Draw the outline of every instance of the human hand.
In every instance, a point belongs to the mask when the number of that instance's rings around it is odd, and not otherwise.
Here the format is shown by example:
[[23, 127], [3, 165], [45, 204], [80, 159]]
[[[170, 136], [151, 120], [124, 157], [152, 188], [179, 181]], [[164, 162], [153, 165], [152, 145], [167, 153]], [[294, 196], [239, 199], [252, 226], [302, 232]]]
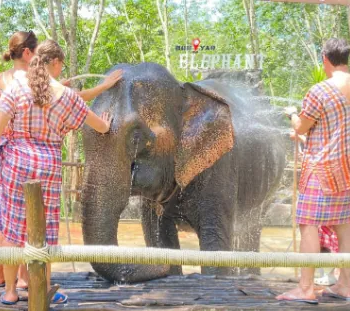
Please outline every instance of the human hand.
[[289, 107], [285, 107], [284, 112], [287, 117], [291, 120], [292, 115], [294, 114], [298, 114], [297, 108], [294, 106], [287, 106]]
[[115, 85], [122, 77], [123, 70], [119, 69], [117, 70], [116, 70], [106, 77], [103, 83], [106, 88], [107, 89], [108, 89]]
[[106, 126], [106, 130], [105, 133], [107, 133], [108, 132], [110, 128], [111, 122], [113, 118], [108, 112], [103, 112], [101, 116], [101, 118], [104, 122]]
[[291, 130], [290, 133], [290, 137], [294, 142], [296, 138], [296, 134], [295, 130]]
[[299, 141], [303, 143], [307, 142], [306, 141], [306, 137], [307, 136], [303, 135], [296, 134], [295, 130], [291, 130], [290, 134], [290, 138], [295, 141], [297, 137], [298, 141]]
[[71, 87], [71, 81], [68, 79], [64, 79], [66, 78], [62, 79], [59, 81], [62, 85], [63, 85], [67, 87]]

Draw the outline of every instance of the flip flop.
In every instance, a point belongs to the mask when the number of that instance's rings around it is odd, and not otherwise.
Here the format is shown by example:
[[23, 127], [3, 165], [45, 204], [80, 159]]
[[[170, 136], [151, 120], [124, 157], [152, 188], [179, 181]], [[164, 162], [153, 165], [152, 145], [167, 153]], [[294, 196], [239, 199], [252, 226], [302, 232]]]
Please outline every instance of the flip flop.
[[295, 296], [290, 294], [284, 293], [281, 295], [285, 297], [284, 299], [277, 299], [278, 301], [293, 302], [298, 302], [311, 304], [315, 305], [318, 304], [318, 300], [316, 299], [306, 299], [298, 298]]
[[346, 301], [350, 301], [350, 297], [343, 296], [334, 292], [330, 287], [327, 287], [322, 293], [323, 298], [324, 297], [327, 297], [341, 299]]
[[0, 283], [0, 288], [3, 287], [5, 287], [6, 283], [4, 282], [2, 283]]
[[28, 286], [26, 287], [16, 287], [16, 290], [19, 291], [28, 291]]
[[68, 300], [68, 296], [58, 292], [56, 292], [52, 298], [51, 301], [51, 303], [56, 304], [63, 304], [67, 302]]
[[4, 299], [5, 294], [4, 292], [1, 296], [0, 302], [5, 305], [15, 305], [19, 300], [19, 296], [16, 301], [8, 301]]

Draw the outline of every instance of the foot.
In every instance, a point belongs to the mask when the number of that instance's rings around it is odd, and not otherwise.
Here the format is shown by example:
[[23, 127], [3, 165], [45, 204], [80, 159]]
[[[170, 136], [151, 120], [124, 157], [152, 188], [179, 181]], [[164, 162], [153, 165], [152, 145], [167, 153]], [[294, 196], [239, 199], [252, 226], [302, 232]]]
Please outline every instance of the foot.
[[300, 301], [304, 300], [305, 302], [308, 301], [317, 301], [316, 298], [316, 294], [315, 296], [313, 288], [312, 286], [308, 286], [303, 288], [299, 287], [296, 288], [280, 295], [275, 298], [278, 300], [297, 301], [299, 300]]
[[16, 294], [12, 293], [4, 293], [1, 297], [1, 302], [4, 304], [9, 305], [16, 304], [18, 302], [19, 298], [20, 297]]
[[28, 285], [27, 282], [26, 282], [23, 280], [19, 279], [17, 282], [16, 287], [17, 290], [26, 290], [28, 289]]
[[337, 284], [335, 285], [327, 288], [322, 292], [323, 296], [328, 296], [338, 298], [342, 298], [348, 300], [350, 300], [350, 287], [342, 286], [341, 284]]

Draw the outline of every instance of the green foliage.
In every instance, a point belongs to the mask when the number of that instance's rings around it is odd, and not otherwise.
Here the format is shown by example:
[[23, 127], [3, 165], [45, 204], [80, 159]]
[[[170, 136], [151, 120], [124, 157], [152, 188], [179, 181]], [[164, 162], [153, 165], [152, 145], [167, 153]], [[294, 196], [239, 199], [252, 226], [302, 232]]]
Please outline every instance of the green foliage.
[[315, 66], [310, 68], [309, 69], [309, 73], [306, 78], [305, 88], [307, 89], [311, 87], [311, 86], [320, 82], [326, 79], [327, 78], [324, 70], [322, 66]]
[[[262, 75], [266, 94], [284, 98], [301, 99], [309, 87], [325, 78], [324, 72], [319, 65], [321, 48], [324, 41], [331, 36], [349, 38], [349, 29], [347, 8], [341, 6], [319, 5], [308, 5], [296, 3], [282, 3], [259, 1], [254, 3], [260, 53], [264, 55], [264, 59]], [[175, 45], [190, 45], [193, 38], [199, 37], [203, 45], [216, 45], [216, 54], [242, 54], [251, 53], [250, 28], [242, 0], [195, 0], [187, 1], [187, 38], [185, 30], [185, 18], [184, 1], [169, 0], [167, 5], [171, 63], [174, 76], [180, 81], [191, 82], [202, 79], [202, 73], [196, 74], [179, 68], [180, 52], [175, 50]], [[125, 0], [126, 10], [130, 21], [127, 20], [122, 1], [107, 0], [96, 43], [89, 72], [102, 74], [116, 64], [125, 63], [137, 63], [141, 61], [141, 53], [135, 38], [141, 43], [145, 60], [165, 65], [164, 36], [155, 0]], [[7, 42], [12, 33], [18, 30], [34, 30], [40, 40], [46, 39], [34, 17], [29, 0], [4, 0], [0, 9], [0, 52], [3, 53], [7, 48]], [[90, 41], [95, 25], [95, 14], [98, 10], [99, 0], [79, 0], [79, 16], [77, 26], [77, 48], [79, 73], [83, 70], [86, 62]], [[46, 0], [35, 0], [42, 24], [50, 31], [47, 4]], [[67, 53], [67, 48], [58, 21], [58, 17], [56, 12], [57, 29], [60, 43]], [[70, 26], [68, 17], [70, 0], [62, 0], [68, 29]], [[86, 79], [85, 88], [92, 87], [98, 83], [98, 79]], [[10, 63], [0, 63], [0, 72], [11, 67]], [[65, 159], [67, 151], [63, 147], [63, 158]], [[67, 62], [69, 67], [69, 58], [67, 54]]]

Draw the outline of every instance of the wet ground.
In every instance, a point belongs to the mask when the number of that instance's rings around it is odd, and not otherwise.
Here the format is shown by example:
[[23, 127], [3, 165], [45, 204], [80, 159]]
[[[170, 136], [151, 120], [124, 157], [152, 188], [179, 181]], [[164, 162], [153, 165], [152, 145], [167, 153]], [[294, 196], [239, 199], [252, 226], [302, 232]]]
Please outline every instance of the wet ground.
[[[261, 252], [280, 252], [293, 251], [292, 240], [292, 228], [286, 227], [268, 227], [263, 229], [261, 241]], [[121, 246], [145, 247], [141, 225], [138, 221], [121, 221], [119, 225], [118, 239]], [[179, 237], [182, 249], [192, 249], [197, 250], [199, 249], [198, 238], [194, 232], [179, 232]], [[270, 277], [294, 277], [295, 273], [294, 268], [262, 268], [262, 276]], [[71, 244], [83, 244], [83, 240], [81, 226], [79, 223], [70, 223]], [[68, 272], [73, 271], [73, 267], [71, 263], [53, 263], [53, 271], [60, 272]], [[59, 243], [63, 245], [68, 243], [68, 236], [65, 222], [60, 223], [60, 238]], [[75, 263], [76, 272], [93, 271], [89, 263]], [[200, 273], [200, 267], [196, 266], [183, 266], [183, 274]], [[297, 245], [300, 243], [297, 239]]]

